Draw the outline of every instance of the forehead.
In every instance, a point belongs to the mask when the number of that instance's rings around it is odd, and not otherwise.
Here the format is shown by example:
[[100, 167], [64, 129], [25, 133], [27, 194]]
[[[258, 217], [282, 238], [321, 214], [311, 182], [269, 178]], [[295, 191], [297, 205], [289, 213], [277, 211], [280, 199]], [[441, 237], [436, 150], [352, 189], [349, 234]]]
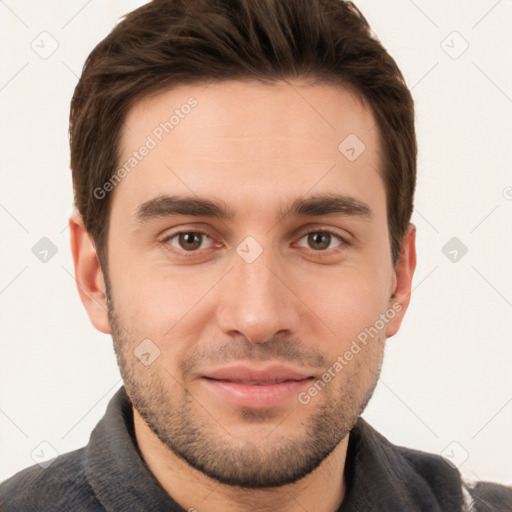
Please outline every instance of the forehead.
[[113, 203], [121, 201], [135, 215], [137, 206], [159, 195], [184, 193], [204, 197], [213, 195], [228, 200], [235, 210], [248, 205], [249, 196], [255, 205], [264, 201], [268, 211], [274, 198], [282, 211], [282, 197], [286, 196], [294, 199], [307, 193], [336, 192], [365, 196], [371, 201], [379, 201], [377, 197], [370, 198], [372, 191], [382, 199], [384, 192], [383, 182], [379, 174], [380, 162], [378, 132], [372, 112], [355, 94], [338, 86], [322, 84], [308, 85], [302, 82], [280, 82], [269, 85], [245, 81], [184, 85], [144, 98], [133, 106], [126, 117], [121, 138], [119, 167], [126, 170], [114, 189]]

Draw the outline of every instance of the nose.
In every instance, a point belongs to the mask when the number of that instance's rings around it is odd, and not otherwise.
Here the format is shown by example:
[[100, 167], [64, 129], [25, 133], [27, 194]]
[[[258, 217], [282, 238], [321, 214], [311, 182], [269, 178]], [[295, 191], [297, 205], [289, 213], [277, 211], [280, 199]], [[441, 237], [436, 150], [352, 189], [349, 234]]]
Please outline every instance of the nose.
[[265, 250], [254, 261], [250, 262], [235, 254], [233, 260], [233, 267], [223, 285], [222, 300], [217, 310], [218, 323], [223, 332], [232, 335], [242, 336], [254, 343], [265, 343], [278, 333], [290, 335], [297, 332], [300, 318], [300, 301], [291, 290], [283, 266], [279, 264], [278, 259], [270, 257], [270, 250]]

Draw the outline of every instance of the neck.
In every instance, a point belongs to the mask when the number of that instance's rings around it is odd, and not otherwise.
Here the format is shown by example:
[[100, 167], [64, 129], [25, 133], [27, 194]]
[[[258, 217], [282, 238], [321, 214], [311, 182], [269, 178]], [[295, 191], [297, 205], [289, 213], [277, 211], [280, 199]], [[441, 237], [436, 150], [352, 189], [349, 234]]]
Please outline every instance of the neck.
[[138, 445], [145, 462], [154, 476], [166, 491], [181, 507], [190, 512], [214, 512], [220, 510], [228, 512], [268, 512], [278, 510], [282, 512], [302, 512], [306, 510], [314, 510], [318, 512], [336, 512], [342, 503], [346, 490], [344, 471], [349, 435], [345, 437], [321, 465], [308, 475], [297, 482], [275, 488], [257, 489], [249, 489], [221, 484], [195, 469], [176, 455], [158, 438], [134, 409], [134, 418], [135, 434]]

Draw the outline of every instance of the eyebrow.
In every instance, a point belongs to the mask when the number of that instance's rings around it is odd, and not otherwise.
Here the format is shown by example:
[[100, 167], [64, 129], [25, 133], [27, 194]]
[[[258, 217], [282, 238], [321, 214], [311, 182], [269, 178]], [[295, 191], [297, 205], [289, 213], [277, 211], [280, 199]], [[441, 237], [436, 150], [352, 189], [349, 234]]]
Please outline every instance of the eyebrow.
[[[141, 204], [137, 210], [136, 218], [139, 223], [147, 222], [152, 220], [176, 215], [193, 216], [204, 216], [230, 220], [236, 217], [235, 211], [228, 207], [224, 201], [208, 199], [194, 196], [160, 195]], [[318, 216], [333, 214], [364, 218], [368, 220], [373, 218], [373, 213], [370, 207], [362, 201], [348, 195], [332, 194], [323, 194], [302, 198], [296, 198], [289, 207], [279, 211], [279, 218]]]

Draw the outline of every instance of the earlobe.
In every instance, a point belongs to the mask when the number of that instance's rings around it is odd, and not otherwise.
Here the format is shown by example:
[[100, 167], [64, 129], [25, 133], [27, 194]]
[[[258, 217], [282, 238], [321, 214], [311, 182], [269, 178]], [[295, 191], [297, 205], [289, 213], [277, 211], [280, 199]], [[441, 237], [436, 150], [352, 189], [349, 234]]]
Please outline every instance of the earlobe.
[[110, 333], [106, 295], [105, 279], [96, 252], [93, 242], [84, 225], [83, 220], [79, 213], [75, 212], [69, 219], [69, 223], [71, 239], [71, 248], [74, 262], [75, 274], [75, 278], [80, 298], [86, 310], [91, 321], [97, 330], [106, 334]]
[[413, 275], [416, 267], [416, 254], [415, 241], [416, 227], [410, 222], [402, 241], [401, 253], [394, 270], [392, 292], [388, 306], [397, 312], [393, 319], [389, 322], [387, 332], [387, 337], [391, 337], [397, 333], [410, 302]]

